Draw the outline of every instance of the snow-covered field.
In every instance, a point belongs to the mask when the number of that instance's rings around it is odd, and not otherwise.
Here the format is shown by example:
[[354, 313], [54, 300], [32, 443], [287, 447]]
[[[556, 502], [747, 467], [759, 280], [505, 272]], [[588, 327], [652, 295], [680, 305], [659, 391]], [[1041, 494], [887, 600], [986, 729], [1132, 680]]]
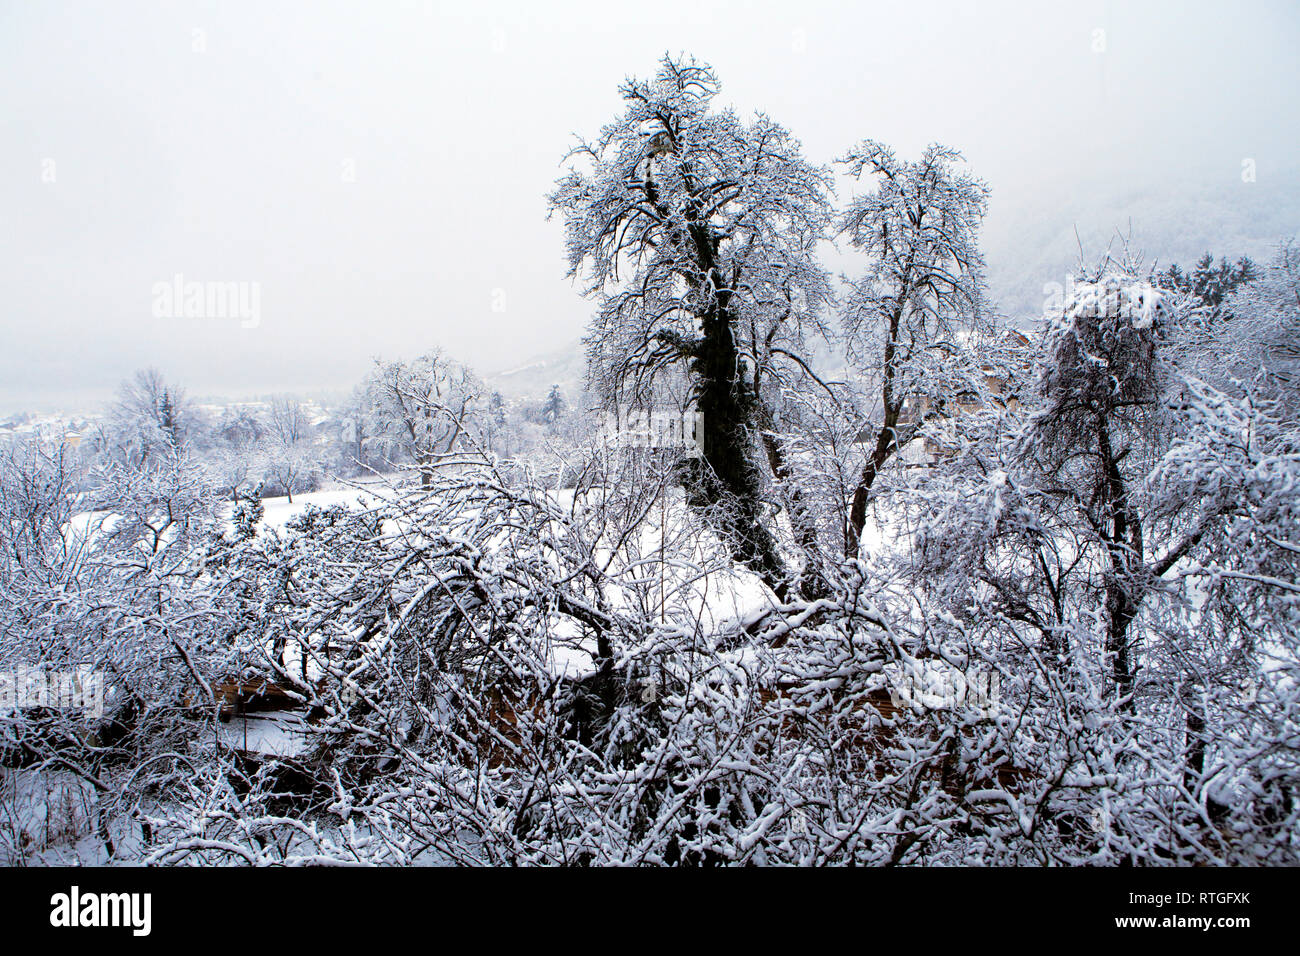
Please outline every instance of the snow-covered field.
[[376, 506], [386, 500], [391, 500], [391, 493], [376, 486], [361, 488], [353, 486], [337, 486], [317, 491], [294, 495], [291, 502], [286, 496], [262, 498], [263, 514], [261, 528], [283, 529], [288, 522], [303, 514], [312, 506], [323, 509], [341, 505], [353, 509], [364, 509]]
[[[336, 485], [319, 491], [296, 494], [291, 501], [285, 496], [262, 498], [263, 516], [259, 524], [259, 528], [281, 530], [292, 520], [302, 515], [311, 507], [324, 509], [339, 505], [354, 509], [364, 509], [374, 507], [386, 500], [391, 500], [391, 493], [378, 486], [359, 487], [350, 485]], [[111, 531], [117, 520], [117, 515], [101, 511], [85, 511], [74, 515], [67, 528], [71, 540], [77, 540]], [[228, 524], [234, 508], [228, 501], [222, 508]]]

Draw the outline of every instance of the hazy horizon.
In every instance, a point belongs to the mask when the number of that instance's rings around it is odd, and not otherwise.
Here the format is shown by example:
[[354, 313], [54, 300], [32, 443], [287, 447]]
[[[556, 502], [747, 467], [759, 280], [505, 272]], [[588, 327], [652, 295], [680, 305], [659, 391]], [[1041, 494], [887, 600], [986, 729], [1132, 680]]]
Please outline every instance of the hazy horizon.
[[[520, 364], [580, 337], [591, 307], [564, 277], [562, 225], [546, 220], [546, 199], [574, 132], [592, 136], [621, 110], [617, 86], [626, 75], [649, 76], [664, 52], [686, 51], [718, 69], [724, 105], [767, 112], [800, 138], [811, 161], [825, 164], [866, 136], [910, 156], [933, 140], [957, 147], [993, 189], [985, 243], [995, 287], [1050, 280], [1010, 274], [1041, 266], [1027, 254], [1071, 228], [1095, 199], [1103, 216], [1151, 208], [1173, 190], [1219, 211], [1241, 198], [1275, 212], [1259, 229], [1295, 230], [1294, 206], [1284, 202], [1297, 178], [1300, 10], [1290, 4], [1080, 4], [1066, 11], [1021, 4], [657, 4], [615, 9], [603, 4], [237, 4], [124, 2], [108, 8], [0, 3], [0, 107], [5, 114], [0, 195], [8, 220], [0, 278], [7, 308], [0, 362], [0, 410], [106, 398], [134, 368], [155, 365], [196, 395], [338, 390], [359, 381], [374, 355], [405, 356], [437, 345], [488, 374]], [[157, 286], [179, 276], [202, 283], [236, 282], [258, 291], [257, 321], [156, 315]], [[1259, 252], [1263, 234], [1222, 240], [1251, 248], [1214, 248], [1215, 253]], [[1245, 160], [1253, 161], [1257, 182], [1241, 180]]]

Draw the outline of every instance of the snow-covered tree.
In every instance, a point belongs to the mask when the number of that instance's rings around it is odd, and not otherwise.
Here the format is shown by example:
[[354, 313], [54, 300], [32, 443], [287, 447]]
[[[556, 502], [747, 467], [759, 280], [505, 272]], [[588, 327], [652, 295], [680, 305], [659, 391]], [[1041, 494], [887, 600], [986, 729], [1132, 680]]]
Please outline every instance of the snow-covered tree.
[[307, 441], [311, 435], [312, 428], [308, 412], [302, 402], [289, 395], [272, 396], [265, 418], [265, 429], [275, 440], [284, 445], [295, 445]]
[[944, 146], [930, 145], [916, 162], [900, 161], [890, 148], [868, 139], [854, 148], [841, 161], [852, 177], [870, 176], [876, 188], [852, 201], [840, 221], [840, 233], [867, 256], [867, 268], [855, 282], [842, 321], [852, 357], [880, 390], [879, 409], [871, 425], [876, 435], [854, 492], [849, 524], [848, 554], [856, 556], [871, 491], [884, 465], [917, 434], [917, 425], [926, 412], [984, 390], [981, 369], [972, 352], [972, 339], [989, 325], [978, 231], [987, 207], [987, 186], [960, 167], [961, 154]]
[[275, 484], [292, 503], [294, 493], [313, 489], [322, 473], [319, 448], [306, 439], [291, 442], [277, 436], [270, 436], [258, 447], [257, 460], [266, 479]]
[[1067, 789], [1035, 788], [1032, 811], [1057, 833], [1042, 849], [1059, 859], [1102, 862], [1293, 859], [1297, 846], [1279, 829], [1297, 811], [1285, 795], [1294, 786], [1297, 753], [1282, 727], [1295, 705], [1293, 607], [1296, 565], [1294, 497], [1281, 490], [1295, 476], [1295, 432], [1265, 400], [1228, 395], [1185, 375], [1166, 352], [1200, 316], [1200, 303], [1146, 282], [1127, 263], [1112, 264], [1079, 286], [1049, 329], [1037, 356], [1041, 393], [1020, 407], [989, 406], [945, 425], [952, 454], [937, 463], [904, 495], [915, 537], [902, 556], [908, 591], [927, 627], [1001, 670], [1003, 703], [1019, 713], [1023, 736], [1009, 743], [1011, 759], [1049, 781], [1075, 781]]
[[378, 453], [390, 459], [405, 455], [420, 472], [422, 487], [430, 486], [432, 470], [443, 458], [457, 454], [475, 438], [467, 429], [485, 390], [472, 370], [433, 349], [411, 361], [378, 361], [366, 383], [367, 415], [367, 439]]
[[566, 405], [563, 395], [558, 385], [553, 385], [549, 391], [547, 398], [542, 407], [542, 414], [545, 421], [552, 426], [559, 422], [564, 416]]
[[583, 276], [600, 304], [587, 338], [593, 391], [607, 407], [653, 405], [662, 380], [687, 374], [695, 407], [702, 417], [702, 458], [689, 481], [693, 501], [713, 514], [739, 558], [783, 594], [789, 578], [764, 512], [766, 463], [756, 445], [767, 381], [774, 366], [802, 363], [805, 337], [820, 334], [831, 287], [816, 254], [831, 221], [829, 173], [807, 162], [791, 133], [761, 113], [746, 122], [732, 111], [712, 108], [720, 83], [711, 68], [690, 59], [665, 57], [653, 80], [628, 80], [620, 89], [626, 108], [592, 140], [580, 142], [569, 156], [575, 163], [551, 196], [552, 209], [565, 219], [570, 275]]
[[1129, 628], [1153, 580], [1158, 580], [1193, 545], [1197, 527], [1166, 541], [1154, 536], [1156, 514], [1145, 511], [1139, 493], [1144, 477], [1169, 444], [1174, 383], [1159, 348], [1164, 328], [1180, 321], [1172, 296], [1129, 272], [1104, 272], [1093, 281], [1080, 283], [1049, 334], [1046, 346], [1049, 356], [1042, 382], [1044, 406], [1035, 418], [1025, 454], [1037, 462], [1050, 482], [1067, 493], [1105, 553], [1106, 650], [1117, 692], [1122, 700], [1131, 695], [1136, 665]]
[[110, 457], [134, 467], [144, 467], [157, 457], [163, 457], [182, 448], [189, 435], [192, 414], [183, 389], [166, 381], [159, 371], [153, 368], [137, 371], [132, 378], [122, 383], [108, 416], [109, 425], [105, 436], [108, 446], [105, 450]]
[[1232, 344], [1212, 356], [1206, 355], [1202, 366], [1214, 377], [1210, 379], [1224, 385], [1227, 375], [1247, 384], [1262, 373], [1267, 394], [1279, 400], [1291, 414], [1300, 413], [1300, 250], [1292, 239], [1281, 243], [1273, 259], [1246, 284], [1236, 289], [1225, 299], [1223, 312], [1230, 317], [1223, 324], [1223, 339]]
[[18, 669], [44, 680], [57, 675], [77, 692], [48, 705], [20, 706], [0, 715], [0, 757], [35, 771], [57, 773], [85, 792], [103, 850], [111, 859], [141, 800], [178, 778], [204, 713], [214, 718], [212, 684], [226, 655], [229, 620], [210, 584], [204, 561], [217, 533], [218, 498], [201, 469], [183, 454], [154, 455], [146, 464], [111, 462], [94, 471], [88, 492], [74, 492], [61, 453], [33, 445], [0, 460], [0, 535], [6, 546], [0, 561], [0, 655], [8, 675]]

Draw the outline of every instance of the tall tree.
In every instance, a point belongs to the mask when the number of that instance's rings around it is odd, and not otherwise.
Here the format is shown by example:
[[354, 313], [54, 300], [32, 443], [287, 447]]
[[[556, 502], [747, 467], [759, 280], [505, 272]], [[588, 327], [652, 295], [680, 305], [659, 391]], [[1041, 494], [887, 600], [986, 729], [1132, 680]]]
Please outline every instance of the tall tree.
[[181, 449], [188, 437], [191, 411], [182, 389], [168, 382], [156, 368], [138, 370], [132, 378], [122, 383], [109, 413], [110, 424], [108, 435], [110, 457], [132, 467], [143, 468], [156, 458]]
[[1162, 355], [1161, 343], [1181, 321], [1186, 305], [1178, 296], [1138, 278], [1132, 263], [1124, 263], [1079, 284], [1046, 336], [1047, 363], [1042, 376], [1043, 406], [1030, 423], [1023, 455], [1041, 471], [1043, 485], [1071, 503], [1103, 560], [1105, 651], [1113, 684], [1123, 707], [1129, 709], [1137, 668], [1131, 625], [1161, 578], [1196, 546], [1225, 505], [1211, 497], [1163, 501], [1150, 495], [1148, 474], [1170, 446], [1186, 406], [1175, 371]]
[[404, 452], [421, 472], [421, 487], [430, 487], [433, 467], [440, 458], [460, 449], [466, 438], [466, 424], [482, 395], [483, 387], [472, 371], [435, 349], [410, 361], [377, 362], [366, 384], [369, 440], [386, 456]]
[[794, 137], [762, 113], [745, 123], [732, 111], [711, 109], [720, 85], [711, 67], [692, 60], [665, 57], [652, 81], [628, 79], [620, 89], [626, 108], [594, 141], [581, 141], [569, 156], [584, 167], [570, 169], [551, 196], [551, 208], [565, 219], [570, 276], [587, 278], [586, 292], [600, 302], [586, 339], [592, 388], [608, 406], [654, 402], [656, 382], [686, 373], [702, 423], [702, 457], [685, 472], [689, 501], [711, 517], [739, 560], [761, 575], [781, 595], [790, 581], [765, 515], [767, 466], [756, 438], [763, 423], [762, 367], [778, 361], [798, 363], [805, 335], [822, 333], [821, 316], [832, 291], [815, 252], [831, 221], [829, 173], [806, 162]]
[[288, 395], [272, 396], [266, 418], [268, 430], [275, 439], [284, 444], [291, 445], [304, 441], [311, 430], [311, 424], [306, 409], [300, 401]]
[[[916, 162], [900, 161], [887, 146], [864, 140], [841, 160], [852, 177], [873, 176], [876, 188], [852, 201], [841, 220], [840, 233], [869, 258], [866, 270], [854, 284], [843, 321], [852, 357], [879, 382], [880, 394], [879, 423], [853, 496], [848, 543], [849, 556], [857, 555], [871, 489], [885, 464], [916, 435], [921, 413], [961, 394], [981, 391], [981, 377], [970, 347], [971, 336], [982, 329], [986, 320], [983, 264], [976, 237], [987, 207], [988, 187], [958, 166], [962, 155], [946, 147], [931, 144]], [[916, 410], [911, 422], [904, 422], [904, 408]]]
[[562, 393], [558, 384], [554, 384], [550, 389], [546, 400], [543, 405], [542, 412], [544, 420], [551, 425], [556, 424], [564, 415], [566, 404]]

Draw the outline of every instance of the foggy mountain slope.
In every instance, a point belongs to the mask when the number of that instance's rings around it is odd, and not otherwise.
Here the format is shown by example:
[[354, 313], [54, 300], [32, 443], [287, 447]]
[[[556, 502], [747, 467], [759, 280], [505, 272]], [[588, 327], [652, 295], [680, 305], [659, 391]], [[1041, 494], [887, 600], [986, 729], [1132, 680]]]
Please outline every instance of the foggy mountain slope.
[[544, 398], [553, 385], [558, 385], [566, 398], [573, 399], [584, 389], [586, 376], [585, 353], [581, 338], [570, 341], [559, 348], [539, 355], [501, 370], [484, 374], [484, 380], [490, 389], [500, 391], [503, 396], [515, 398]]
[[984, 242], [991, 294], [1001, 311], [1018, 320], [1038, 318], [1043, 310], [1045, 283], [1064, 283], [1067, 274], [1077, 272], [1080, 242], [1086, 263], [1098, 261], [1117, 234], [1132, 232], [1132, 248], [1144, 253], [1145, 262], [1189, 267], [1207, 251], [1233, 259], [1245, 254], [1259, 262], [1267, 262], [1280, 239], [1300, 232], [1300, 170], [1291, 170], [1249, 183], [1231, 179], [1212, 189], [1174, 181], [1129, 190], [1081, 185], [1058, 209], [1044, 202], [1035, 210], [1001, 206], [995, 189]]

